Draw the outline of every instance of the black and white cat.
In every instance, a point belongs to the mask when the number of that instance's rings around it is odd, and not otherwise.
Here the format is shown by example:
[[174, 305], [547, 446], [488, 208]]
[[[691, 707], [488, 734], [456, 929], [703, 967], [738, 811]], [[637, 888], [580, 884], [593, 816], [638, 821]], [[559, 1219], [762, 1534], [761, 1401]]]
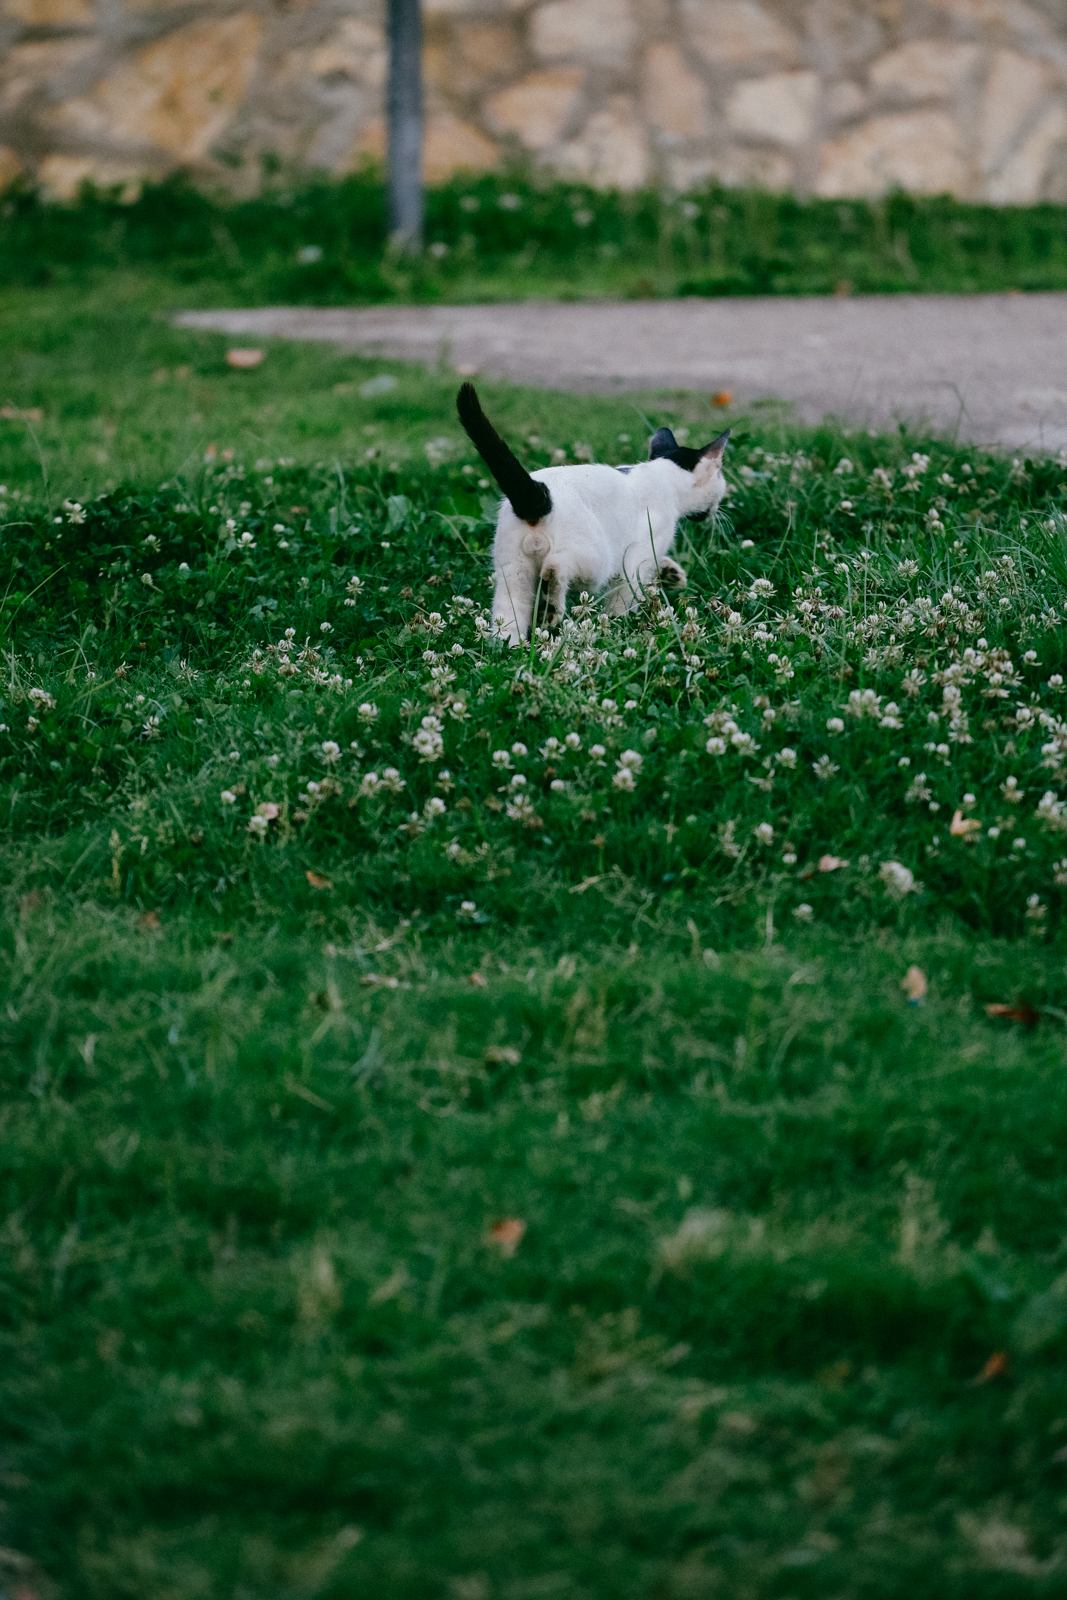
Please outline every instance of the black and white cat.
[[687, 580], [682, 568], [668, 558], [681, 517], [703, 515], [716, 509], [727, 487], [721, 470], [729, 429], [700, 450], [679, 446], [670, 428], [660, 428], [650, 440], [648, 461], [626, 466], [570, 465], [527, 472], [484, 415], [473, 384], [462, 384], [456, 406], [463, 426], [506, 498], [500, 507], [494, 544], [496, 582], [492, 616], [513, 647], [529, 637], [539, 584], [549, 624], [558, 624], [565, 611], [570, 586], [605, 595], [605, 611], [619, 617], [631, 609], [647, 586], [656, 581], [681, 587]]

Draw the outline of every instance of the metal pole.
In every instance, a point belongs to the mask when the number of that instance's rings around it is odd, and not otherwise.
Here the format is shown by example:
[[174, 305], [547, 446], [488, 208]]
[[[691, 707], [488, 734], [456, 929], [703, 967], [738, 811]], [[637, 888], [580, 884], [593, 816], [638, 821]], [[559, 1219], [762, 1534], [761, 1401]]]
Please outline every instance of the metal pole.
[[391, 243], [405, 252], [416, 253], [421, 249], [423, 218], [421, 162], [423, 113], [422, 106], [421, 58], [422, 50], [420, 0], [388, 0], [388, 14], [390, 55], [387, 105], [388, 139], [389, 220]]

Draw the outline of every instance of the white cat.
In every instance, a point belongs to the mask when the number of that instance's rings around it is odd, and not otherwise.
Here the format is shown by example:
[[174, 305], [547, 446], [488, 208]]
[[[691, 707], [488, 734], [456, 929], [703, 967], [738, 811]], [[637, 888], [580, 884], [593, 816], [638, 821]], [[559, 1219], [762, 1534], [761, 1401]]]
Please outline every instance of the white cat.
[[606, 591], [605, 610], [620, 617], [636, 604], [644, 588], [656, 580], [681, 587], [687, 582], [683, 569], [668, 558], [681, 517], [706, 515], [717, 507], [726, 489], [721, 467], [729, 429], [701, 450], [679, 447], [671, 430], [661, 427], [651, 438], [648, 461], [626, 466], [582, 465], [544, 468], [529, 474], [484, 416], [474, 386], [465, 382], [456, 398], [460, 421], [506, 497], [499, 511], [494, 544], [496, 583], [492, 614], [513, 647], [529, 637], [539, 586], [549, 624], [557, 624], [566, 612], [567, 592], [572, 585], [596, 594]]

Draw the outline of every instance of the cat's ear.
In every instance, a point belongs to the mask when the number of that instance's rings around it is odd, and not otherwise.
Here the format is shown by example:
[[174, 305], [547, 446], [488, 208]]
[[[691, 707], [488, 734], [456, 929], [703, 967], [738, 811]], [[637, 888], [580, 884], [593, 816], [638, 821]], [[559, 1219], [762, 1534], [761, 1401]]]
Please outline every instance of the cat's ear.
[[653, 435], [649, 443], [648, 456], [649, 460], [654, 460], [672, 453], [678, 448], [676, 439], [672, 431], [666, 427], [661, 427]]
[[697, 482], [705, 482], [721, 470], [724, 454], [730, 435], [729, 428], [701, 450], [694, 471], [694, 477]]

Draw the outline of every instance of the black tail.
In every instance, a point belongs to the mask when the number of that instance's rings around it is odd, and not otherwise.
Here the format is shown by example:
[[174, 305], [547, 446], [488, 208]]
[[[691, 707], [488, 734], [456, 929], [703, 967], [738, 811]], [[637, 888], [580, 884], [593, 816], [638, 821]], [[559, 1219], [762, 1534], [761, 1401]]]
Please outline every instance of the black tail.
[[466, 381], [461, 387], [457, 397], [457, 409], [462, 425], [500, 488], [510, 502], [517, 517], [534, 526], [552, 510], [552, 500], [547, 486], [533, 479], [483, 414], [474, 385]]

